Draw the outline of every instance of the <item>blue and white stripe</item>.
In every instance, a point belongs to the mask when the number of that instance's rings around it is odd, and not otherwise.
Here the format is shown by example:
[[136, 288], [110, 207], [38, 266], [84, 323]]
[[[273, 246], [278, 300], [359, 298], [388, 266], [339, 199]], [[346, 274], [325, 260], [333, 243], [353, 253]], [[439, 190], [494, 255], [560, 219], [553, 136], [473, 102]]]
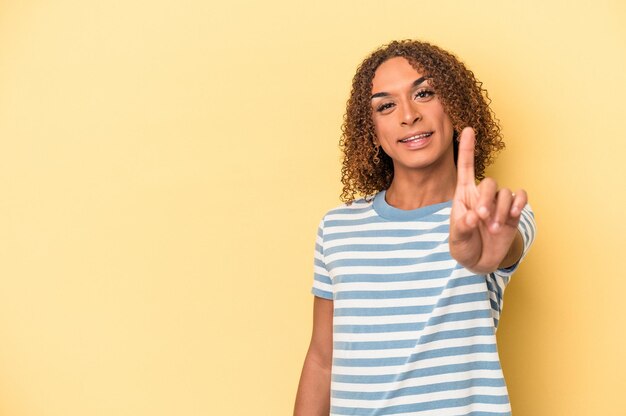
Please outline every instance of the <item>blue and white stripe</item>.
[[[371, 200], [362, 200], [331, 210], [320, 223], [316, 242], [313, 291], [316, 296], [334, 300], [333, 341], [334, 345], [331, 390], [331, 415], [417, 415], [421, 416], [510, 415], [509, 399], [498, 356], [495, 333], [502, 309], [502, 297], [511, 275], [519, 265], [484, 276], [474, 275], [451, 258], [448, 247], [450, 202], [404, 211], [388, 206], [382, 191]], [[524, 238], [524, 256], [534, 239], [535, 227], [532, 211], [525, 207], [519, 227]]]

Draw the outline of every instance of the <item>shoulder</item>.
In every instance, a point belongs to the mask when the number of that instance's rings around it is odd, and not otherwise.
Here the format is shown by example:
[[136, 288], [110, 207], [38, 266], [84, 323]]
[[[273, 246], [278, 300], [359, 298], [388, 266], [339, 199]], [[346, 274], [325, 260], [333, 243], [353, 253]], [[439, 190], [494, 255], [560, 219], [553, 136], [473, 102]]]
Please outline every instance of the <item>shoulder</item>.
[[525, 250], [527, 250], [530, 246], [534, 240], [537, 230], [535, 219], [535, 214], [528, 203], [522, 210], [520, 216], [520, 220], [518, 224], [518, 229], [522, 235], [524, 242]]
[[527, 229], [525, 230], [530, 230], [534, 233], [536, 230], [535, 214], [530, 205], [528, 203], [522, 210], [520, 216], [520, 220], [518, 228], [522, 230]]
[[333, 221], [347, 221], [370, 216], [373, 211], [372, 204], [374, 197], [368, 197], [366, 198], [362, 198], [355, 200], [350, 203], [345, 203], [333, 208], [326, 212], [321, 221], [322, 224]]

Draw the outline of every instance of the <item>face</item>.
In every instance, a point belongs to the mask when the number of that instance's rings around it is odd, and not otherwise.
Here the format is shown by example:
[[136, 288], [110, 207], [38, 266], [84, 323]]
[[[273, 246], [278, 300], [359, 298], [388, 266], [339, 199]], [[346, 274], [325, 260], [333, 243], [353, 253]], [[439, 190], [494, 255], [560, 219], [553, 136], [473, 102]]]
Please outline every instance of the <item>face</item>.
[[373, 80], [371, 106], [377, 141], [386, 153], [393, 161], [395, 174], [410, 170], [421, 171], [444, 169], [454, 169], [453, 134], [453, 126], [428, 78], [414, 69], [405, 58], [397, 57], [386, 61], [377, 68]]

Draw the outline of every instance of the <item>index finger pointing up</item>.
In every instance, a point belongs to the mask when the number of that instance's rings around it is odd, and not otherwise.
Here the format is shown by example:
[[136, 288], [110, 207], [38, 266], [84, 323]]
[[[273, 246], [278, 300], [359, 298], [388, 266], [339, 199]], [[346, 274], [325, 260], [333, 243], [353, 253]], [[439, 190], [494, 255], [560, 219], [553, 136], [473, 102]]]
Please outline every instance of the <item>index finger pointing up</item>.
[[464, 185], [475, 184], [474, 167], [474, 157], [475, 135], [474, 131], [471, 127], [467, 127], [462, 130], [459, 136], [458, 156], [457, 165], [457, 185]]

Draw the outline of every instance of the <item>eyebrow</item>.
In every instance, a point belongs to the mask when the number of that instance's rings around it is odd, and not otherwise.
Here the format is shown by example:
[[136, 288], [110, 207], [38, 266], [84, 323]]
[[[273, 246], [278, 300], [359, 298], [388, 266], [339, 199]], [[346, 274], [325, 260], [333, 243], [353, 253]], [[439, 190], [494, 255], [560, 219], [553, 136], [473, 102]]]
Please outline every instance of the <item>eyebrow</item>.
[[[430, 78], [426, 76], [423, 76], [414, 81], [411, 88], [414, 88], [418, 86], [428, 79]], [[372, 95], [371, 98], [372, 99], [376, 98], [389, 96], [390, 94], [386, 92], [380, 92]]]

